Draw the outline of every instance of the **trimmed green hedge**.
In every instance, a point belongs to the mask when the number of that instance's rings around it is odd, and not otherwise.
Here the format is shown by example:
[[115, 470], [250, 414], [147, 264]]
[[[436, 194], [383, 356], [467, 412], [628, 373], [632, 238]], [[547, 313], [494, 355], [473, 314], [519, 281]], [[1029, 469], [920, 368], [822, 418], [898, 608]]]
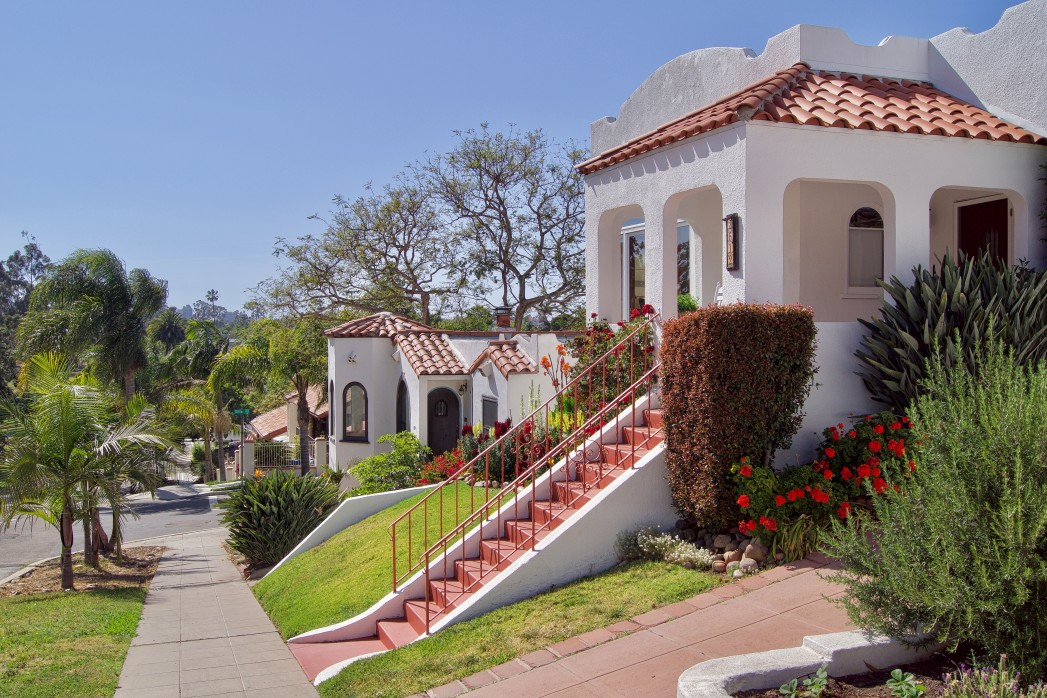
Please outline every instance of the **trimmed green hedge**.
[[705, 307], [665, 323], [661, 353], [668, 478], [676, 508], [703, 527], [727, 527], [736, 513], [730, 466], [744, 455], [764, 454], [768, 463], [775, 449], [788, 447], [802, 420], [801, 407], [812, 386], [815, 330], [812, 310], [799, 306], [741, 304]]

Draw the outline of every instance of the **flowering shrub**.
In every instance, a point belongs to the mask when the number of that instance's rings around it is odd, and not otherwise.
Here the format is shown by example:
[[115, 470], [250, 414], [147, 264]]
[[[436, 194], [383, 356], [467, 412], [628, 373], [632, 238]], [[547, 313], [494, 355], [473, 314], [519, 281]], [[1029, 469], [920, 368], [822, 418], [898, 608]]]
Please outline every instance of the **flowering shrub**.
[[[566, 348], [566, 352], [576, 361], [567, 372], [568, 380], [584, 375], [567, 396], [572, 403], [564, 409], [572, 408], [587, 416], [592, 416], [637, 380], [653, 365], [654, 333], [650, 327], [640, 330], [630, 341], [615, 349], [622, 339], [645, 323], [654, 313], [653, 306], [645, 305], [642, 310], [633, 309], [629, 322], [617, 322], [617, 332], [604, 320], [596, 320], [596, 313], [591, 317], [584, 334], [573, 339]], [[614, 352], [601, 367], [585, 375], [586, 370], [613, 348]]]
[[788, 559], [797, 559], [816, 546], [818, 531], [827, 526], [833, 518], [849, 519], [856, 505], [867, 509], [869, 497], [885, 493], [889, 489], [897, 492], [917, 467], [906, 451], [906, 443], [911, 437], [911, 421], [906, 417], [883, 412], [858, 419], [849, 429], [841, 423], [823, 430], [825, 439], [818, 448], [819, 457], [814, 463], [777, 472], [770, 467], [754, 464], [747, 456], [731, 466], [736, 496], [735, 502], [740, 512], [739, 531], [771, 539], [774, 550], [781, 550]]
[[651, 526], [634, 531], [623, 531], [618, 534], [615, 545], [616, 552], [622, 561], [645, 560], [663, 561], [690, 569], [707, 569], [711, 567], [713, 559], [712, 553], [706, 549], [701, 548], [670, 533], [662, 532], [656, 527]]

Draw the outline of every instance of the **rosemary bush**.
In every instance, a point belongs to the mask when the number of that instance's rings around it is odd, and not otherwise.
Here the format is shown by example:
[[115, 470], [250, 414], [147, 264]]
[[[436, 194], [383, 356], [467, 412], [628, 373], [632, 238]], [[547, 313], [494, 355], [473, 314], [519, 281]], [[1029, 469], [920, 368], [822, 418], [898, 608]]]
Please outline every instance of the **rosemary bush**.
[[918, 471], [899, 491], [872, 498], [873, 513], [858, 513], [849, 523], [837, 522], [825, 539], [827, 552], [843, 561], [844, 571], [834, 577], [849, 587], [844, 603], [853, 622], [898, 637], [923, 629], [951, 644], [970, 641], [983, 657], [1005, 655], [1030, 677], [1042, 677], [1047, 660], [1047, 548], [1047, 367], [1024, 368], [999, 345], [978, 351], [973, 368], [962, 362], [944, 370], [940, 357], [929, 363], [925, 394], [917, 400], [912, 415], [915, 432], [912, 447]]

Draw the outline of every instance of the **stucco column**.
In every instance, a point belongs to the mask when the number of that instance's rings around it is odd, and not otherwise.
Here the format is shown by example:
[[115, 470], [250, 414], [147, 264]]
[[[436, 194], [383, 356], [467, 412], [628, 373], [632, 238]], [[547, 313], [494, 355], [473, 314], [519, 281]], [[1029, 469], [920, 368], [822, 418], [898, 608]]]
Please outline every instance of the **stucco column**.
[[917, 265], [927, 266], [931, 263], [930, 246], [930, 200], [932, 192], [920, 187], [908, 186], [891, 187], [893, 203], [889, 200], [885, 201], [884, 240], [884, 268], [885, 280], [895, 275], [906, 285], [913, 281], [912, 268]]
[[666, 222], [662, 202], [644, 207], [646, 217], [644, 222], [645, 238], [645, 302], [651, 305], [666, 318], [676, 316], [676, 227], [675, 220]]

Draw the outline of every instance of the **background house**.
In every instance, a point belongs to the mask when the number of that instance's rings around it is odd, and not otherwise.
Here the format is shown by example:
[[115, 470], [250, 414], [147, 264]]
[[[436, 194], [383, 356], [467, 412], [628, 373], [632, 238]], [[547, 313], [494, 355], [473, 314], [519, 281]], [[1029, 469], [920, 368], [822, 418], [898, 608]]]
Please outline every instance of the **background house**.
[[551, 381], [539, 367], [542, 355], [557, 357], [557, 345], [568, 340], [571, 333], [536, 332], [524, 333], [505, 328], [484, 332], [455, 332], [438, 330], [405, 317], [384, 312], [342, 324], [327, 331], [329, 391], [331, 398], [330, 431], [332, 462], [341, 469], [389, 447], [377, 443], [382, 435], [411, 431], [436, 454], [452, 449], [465, 424], [480, 424], [491, 429], [495, 420], [522, 418], [554, 393]]
[[877, 46], [856, 45], [839, 29], [800, 25], [770, 39], [762, 55], [747, 49], [706, 48], [679, 57], [658, 69], [625, 101], [617, 118], [608, 117], [591, 124], [592, 158], [579, 167], [586, 180], [587, 309], [611, 320], [627, 317], [628, 310], [647, 302], [670, 318], [684, 280], [702, 301], [800, 303], [813, 307], [818, 329], [818, 384], [806, 406], [807, 418], [791, 455], [807, 455], [822, 427], [845, 418], [851, 411], [875, 409], [855, 371], [861, 328], [856, 319], [875, 315], [883, 296], [876, 279], [894, 276], [909, 281], [913, 265], [930, 265], [949, 251], [988, 249], [1011, 265], [1023, 259], [1039, 266], [1045, 257], [1038, 214], [1043, 210], [1042, 165], [1047, 158], [1047, 94], [1041, 79], [1047, 72], [1047, 2], [1037, 0], [1009, 9], [994, 28], [977, 35], [957, 29], [930, 39], [890, 37]]
[[[247, 439], [253, 441], [289, 441], [298, 434], [297, 407], [297, 393], [293, 392], [284, 396], [286, 403], [252, 419], [247, 426]], [[310, 412], [311, 431], [307, 436], [311, 438], [324, 437], [327, 432], [328, 402], [322, 394], [322, 386], [311, 386], [306, 394]]]

